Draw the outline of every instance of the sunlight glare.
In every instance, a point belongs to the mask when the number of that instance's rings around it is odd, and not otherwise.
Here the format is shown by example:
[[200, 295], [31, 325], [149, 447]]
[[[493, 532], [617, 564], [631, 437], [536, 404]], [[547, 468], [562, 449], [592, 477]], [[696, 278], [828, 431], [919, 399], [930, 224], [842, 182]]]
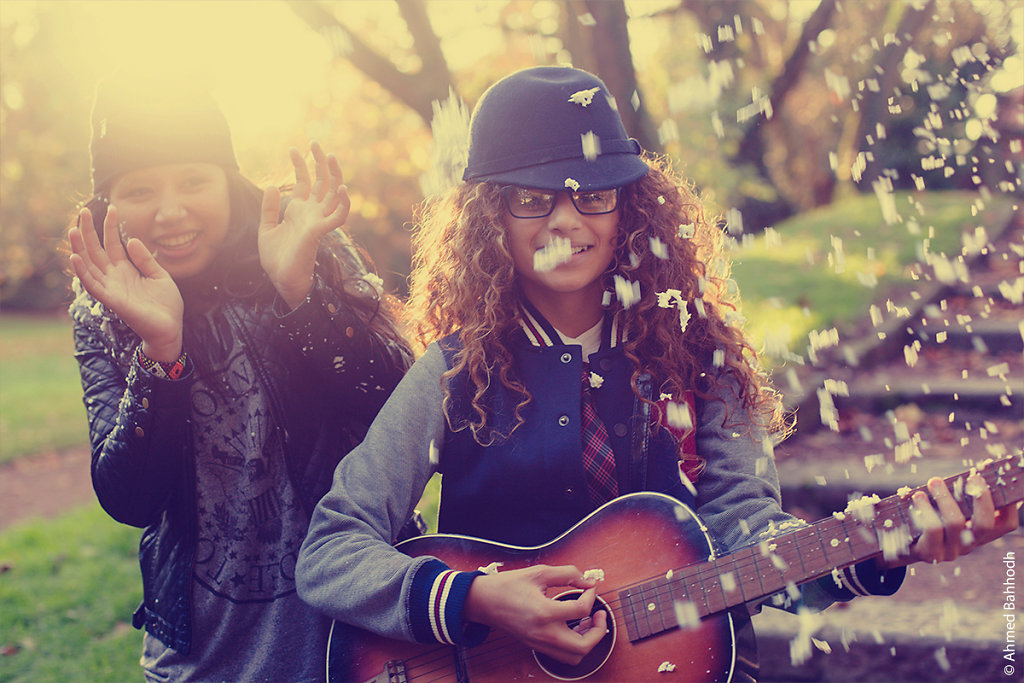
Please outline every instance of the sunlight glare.
[[[95, 47], [99, 73], [106, 74], [129, 65], [134, 72], [180, 70], [203, 78], [225, 112], [240, 157], [251, 147], [285, 149], [286, 140], [302, 129], [308, 99], [327, 86], [326, 74], [331, 57], [327, 44], [313, 35], [308, 27], [282, 3], [262, 1], [234, 2], [210, 1], [149, 2], [94, 0], [73, 4], [67, 9], [87, 13], [98, 28], [91, 45]], [[74, 55], [68, 55], [69, 64], [74, 64]]]

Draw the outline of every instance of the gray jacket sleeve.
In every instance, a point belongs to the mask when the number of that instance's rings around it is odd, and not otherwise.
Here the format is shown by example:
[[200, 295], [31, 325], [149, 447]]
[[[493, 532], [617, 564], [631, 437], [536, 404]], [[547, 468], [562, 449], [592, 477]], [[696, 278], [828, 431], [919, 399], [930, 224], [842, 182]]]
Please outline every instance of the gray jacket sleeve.
[[729, 551], [762, 540], [760, 535], [798, 528], [803, 523], [782, 510], [778, 479], [771, 444], [764, 431], [747, 425], [746, 413], [731, 389], [727, 388], [720, 394], [727, 403], [716, 400], [701, 401], [697, 422], [696, 448], [698, 454], [705, 458], [707, 464], [697, 487], [697, 513], [708, 527], [713, 537]]
[[302, 599], [328, 616], [395, 639], [414, 640], [408, 608], [414, 576], [431, 558], [410, 558], [391, 547], [437, 467], [430, 454], [440, 451], [445, 430], [440, 376], [448, 368], [438, 347], [432, 344], [402, 379], [373, 422], [363, 442], [341, 460], [335, 472], [332, 487], [316, 507], [296, 565], [296, 587]]
[[[806, 526], [805, 522], [783, 510], [771, 442], [763, 430], [746, 427], [745, 413], [733, 390], [726, 388], [721, 395], [727, 402], [704, 401], [697, 422], [696, 444], [698, 453], [707, 460], [707, 466], [697, 486], [696, 512], [708, 527], [712, 537], [724, 546], [727, 552]], [[906, 568], [884, 569], [871, 558], [854, 566], [802, 585], [800, 599], [795, 602], [783, 593], [773, 597], [772, 604], [794, 612], [804, 607], [814, 610], [824, 609], [837, 600], [846, 601], [858, 595], [891, 595], [901, 586]]]

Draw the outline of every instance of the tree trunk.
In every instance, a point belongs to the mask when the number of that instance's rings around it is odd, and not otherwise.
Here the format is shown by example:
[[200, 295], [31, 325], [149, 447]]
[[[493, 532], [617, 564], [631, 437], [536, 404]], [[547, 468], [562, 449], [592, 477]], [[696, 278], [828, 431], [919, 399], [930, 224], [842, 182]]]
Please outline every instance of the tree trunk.
[[[898, 4], [903, 11], [895, 36], [896, 40], [889, 41], [881, 52], [872, 76], [877, 75], [879, 81], [877, 92], [867, 88], [857, 110], [857, 126], [851, 140], [851, 147], [839, 155], [850, 161], [862, 150], [868, 151], [880, 143], [876, 137], [869, 145], [868, 136], [874, 136], [878, 125], [887, 119], [889, 98], [896, 94], [900, 80], [900, 66], [914, 38], [931, 19], [935, 9], [935, 0], [929, 1], [918, 10], [912, 3]], [[869, 187], [882, 174], [881, 162], [868, 158], [859, 184]]]
[[[606, 83], [614, 98], [627, 133], [638, 140], [644, 149], [656, 153], [662, 151], [654, 123], [641, 97], [631, 51], [628, 30], [628, 17], [623, 0], [564, 0], [565, 15], [562, 31], [562, 39], [573, 58], [575, 66], [595, 73]], [[593, 25], [583, 25], [578, 18], [589, 14], [594, 20]]]
[[[782, 71], [774, 80], [770, 89], [769, 101], [772, 112], [778, 113], [784, 110], [786, 98], [796, 85], [803, 73], [810, 55], [810, 45], [821, 32], [829, 26], [836, 7], [837, 0], [823, 0], [804, 25], [797, 44], [787, 60]], [[766, 117], [758, 116], [752, 120], [740, 142], [734, 158], [735, 163], [751, 163], [761, 176], [770, 182], [770, 172], [764, 162], [765, 144], [764, 134], [768, 126], [772, 125], [772, 120]]]

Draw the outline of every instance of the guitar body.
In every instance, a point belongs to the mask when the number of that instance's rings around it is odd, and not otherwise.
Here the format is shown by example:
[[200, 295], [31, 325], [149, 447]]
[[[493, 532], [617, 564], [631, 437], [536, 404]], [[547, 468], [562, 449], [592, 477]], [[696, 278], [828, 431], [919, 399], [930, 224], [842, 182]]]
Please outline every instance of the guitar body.
[[[413, 538], [397, 547], [409, 556], [435, 556], [454, 569], [472, 571], [498, 561], [503, 571], [538, 565], [575, 565], [582, 570], [599, 569], [604, 571], [595, 608], [609, 611], [610, 633], [578, 667], [570, 667], [538, 655], [505, 633], [493, 630], [485, 642], [472, 648], [417, 644], [385, 638], [335, 622], [328, 647], [328, 681], [477, 681], [493, 682], [562, 680], [613, 681], [732, 681], [737, 659], [735, 619], [728, 611], [712, 615], [685, 627], [674, 626], [644, 638], [636, 619], [666, 624], [672, 616], [650, 604], [648, 610], [630, 609], [620, 593], [651, 577], [667, 574], [667, 570], [707, 561], [712, 553], [709, 540], [694, 512], [674, 499], [656, 493], [635, 493], [609, 502], [550, 543], [531, 548], [515, 547], [462, 536], [434, 535]], [[664, 661], [675, 666], [674, 673], [666, 675], [657, 670]], [[550, 591], [551, 598], [571, 589]]]

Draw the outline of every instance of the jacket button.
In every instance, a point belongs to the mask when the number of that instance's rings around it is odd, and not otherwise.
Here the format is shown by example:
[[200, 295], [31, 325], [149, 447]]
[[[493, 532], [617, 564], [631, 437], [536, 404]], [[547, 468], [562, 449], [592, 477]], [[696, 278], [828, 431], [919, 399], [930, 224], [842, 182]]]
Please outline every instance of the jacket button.
[[570, 353], [566, 352], [561, 355], [560, 359], [562, 363], [567, 364], [571, 362], [572, 360], [572, 356]]
[[611, 365], [611, 361], [606, 358], [599, 361], [599, 366], [602, 370], [606, 372], [610, 370]]
[[145, 434], [144, 430], [140, 427], [136, 427], [135, 430], [135, 434], [140, 437], [144, 437], [146, 435]]
[[327, 306], [327, 310], [332, 314], [336, 313], [337, 309], [335, 305], [332, 303], [328, 303]]
[[620, 437], [624, 437], [627, 433], [627, 426], [623, 423], [614, 423], [613, 430], [616, 436]]
[[561, 415], [558, 419], [558, 424], [563, 427], [567, 426], [569, 423], [569, 417], [566, 415]]
[[149, 407], [149, 403], [148, 398], [144, 397], [141, 400], [141, 404], [144, 409], [148, 409]]
[[570, 487], [571, 488], [566, 488], [565, 491], [566, 496], [573, 496], [574, 494], [574, 490]]
[[346, 337], [351, 338], [354, 336], [354, 331], [353, 327], [349, 326], [345, 328], [345, 333]]

